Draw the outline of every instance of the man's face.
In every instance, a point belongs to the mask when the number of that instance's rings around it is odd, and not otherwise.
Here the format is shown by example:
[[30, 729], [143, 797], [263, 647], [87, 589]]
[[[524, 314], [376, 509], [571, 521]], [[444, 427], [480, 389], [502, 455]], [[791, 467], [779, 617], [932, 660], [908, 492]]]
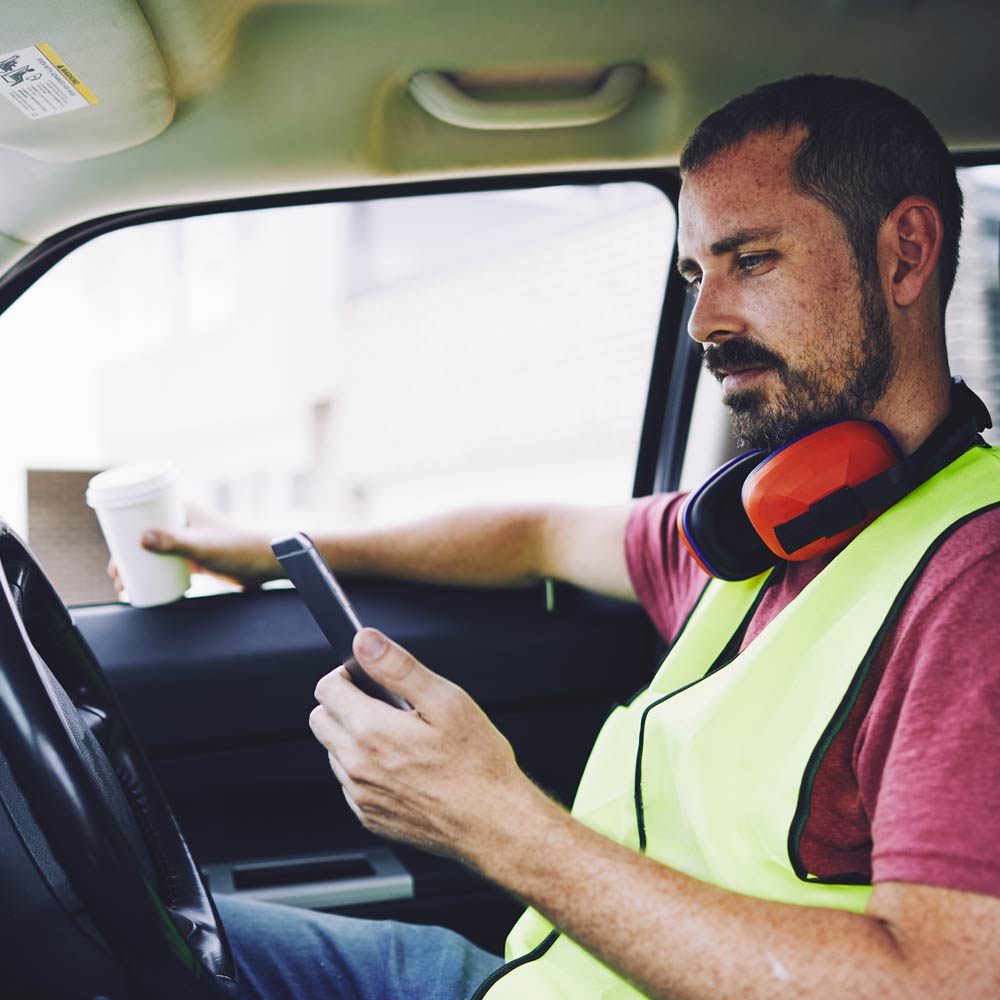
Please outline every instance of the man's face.
[[893, 378], [895, 359], [884, 296], [876, 278], [861, 280], [851, 247], [837, 217], [821, 203], [795, 190], [791, 175], [792, 159], [803, 132], [756, 134], [684, 178], [679, 207], [679, 267], [697, 299], [689, 324], [689, 334], [705, 346], [705, 365], [723, 383], [723, 403], [732, 410], [734, 430], [741, 446], [773, 449], [817, 425], [842, 418], [867, 418]]

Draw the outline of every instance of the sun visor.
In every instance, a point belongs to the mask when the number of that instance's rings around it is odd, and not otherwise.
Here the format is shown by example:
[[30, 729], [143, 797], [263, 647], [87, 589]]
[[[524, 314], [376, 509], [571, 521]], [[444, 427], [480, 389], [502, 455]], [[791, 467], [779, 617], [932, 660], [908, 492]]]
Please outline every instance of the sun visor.
[[173, 118], [175, 103], [161, 55], [145, 18], [133, 0], [30, 0], [5, 13], [4, 37], [0, 43], [0, 145], [42, 161], [65, 162], [93, 158], [143, 143], [163, 130]]

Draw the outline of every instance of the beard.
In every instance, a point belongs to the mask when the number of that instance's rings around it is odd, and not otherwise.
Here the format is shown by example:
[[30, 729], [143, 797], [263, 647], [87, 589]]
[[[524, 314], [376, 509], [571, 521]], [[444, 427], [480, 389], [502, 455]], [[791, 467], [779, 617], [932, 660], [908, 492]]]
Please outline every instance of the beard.
[[876, 280], [862, 278], [861, 338], [836, 357], [832, 352], [837, 344], [836, 334], [829, 337], [831, 352], [823, 362], [809, 368], [791, 368], [781, 357], [753, 341], [738, 339], [705, 348], [703, 360], [707, 369], [722, 381], [721, 371], [733, 368], [760, 367], [770, 369], [780, 381], [780, 390], [770, 399], [760, 389], [729, 390], [722, 401], [731, 411], [734, 435], [740, 449], [758, 448], [771, 452], [821, 425], [844, 419], [866, 419], [886, 391], [896, 369], [896, 354], [892, 343], [887, 307]]

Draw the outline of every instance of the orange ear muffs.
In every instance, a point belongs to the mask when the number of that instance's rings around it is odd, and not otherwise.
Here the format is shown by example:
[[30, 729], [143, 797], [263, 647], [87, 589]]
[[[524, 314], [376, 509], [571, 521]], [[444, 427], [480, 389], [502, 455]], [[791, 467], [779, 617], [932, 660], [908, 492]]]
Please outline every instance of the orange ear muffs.
[[882, 425], [858, 420], [847, 420], [824, 426], [806, 434], [768, 455], [759, 450], [744, 453], [723, 466], [689, 497], [678, 513], [678, 532], [698, 564], [711, 575], [729, 581], [751, 578], [781, 560], [802, 561], [837, 550], [862, 530], [881, 510], [868, 510], [850, 490], [898, 464], [903, 458], [890, 434]]
[[[891, 434], [881, 424], [857, 420], [847, 420], [824, 426], [797, 439], [767, 457], [753, 469], [742, 484], [741, 500], [752, 525], [769, 550], [782, 560], [803, 561], [839, 550], [886, 508], [867, 509], [851, 490], [902, 462], [903, 457]], [[793, 523], [798, 530], [788, 530]]]
[[985, 445], [978, 432], [993, 425], [984, 403], [958, 379], [953, 379], [951, 412], [912, 455], [905, 459], [888, 429], [876, 422], [846, 420], [819, 427], [769, 454], [756, 450], [739, 456], [722, 467], [686, 499], [678, 513], [677, 526], [680, 537], [698, 564], [709, 574], [728, 581], [749, 579], [781, 560], [802, 561], [837, 551], [892, 505], [974, 445]]

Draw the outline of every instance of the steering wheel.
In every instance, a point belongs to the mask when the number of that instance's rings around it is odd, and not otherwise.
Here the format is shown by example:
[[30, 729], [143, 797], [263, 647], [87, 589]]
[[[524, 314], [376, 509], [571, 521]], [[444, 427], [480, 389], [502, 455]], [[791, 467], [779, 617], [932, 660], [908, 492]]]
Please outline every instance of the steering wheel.
[[[43, 854], [52, 861], [109, 949], [129, 997], [157, 1000], [221, 1000], [238, 995], [233, 959], [218, 916], [171, 811], [99, 665], [48, 578], [20, 538], [0, 520], [0, 750], [15, 786], [0, 785], [0, 794], [10, 816], [18, 816], [16, 798], [22, 798], [20, 836], [36, 860]], [[46, 880], [58, 897], [50, 870]], [[119, 995], [103, 987], [96, 992]]]

